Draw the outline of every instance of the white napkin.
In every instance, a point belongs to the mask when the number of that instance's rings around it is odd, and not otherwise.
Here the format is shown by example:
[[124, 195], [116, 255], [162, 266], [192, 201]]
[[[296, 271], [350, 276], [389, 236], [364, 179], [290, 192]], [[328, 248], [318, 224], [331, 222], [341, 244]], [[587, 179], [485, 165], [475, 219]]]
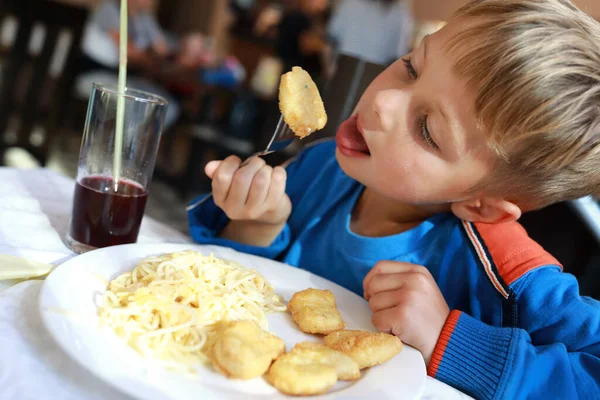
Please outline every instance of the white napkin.
[[36, 261], [49, 263], [71, 254], [69, 250], [64, 244], [62, 239], [67, 230], [70, 211], [73, 186], [73, 182], [66, 178], [47, 170], [21, 170], [2, 168], [0, 174], [0, 253], [21, 256]]
[[27, 400], [51, 399], [71, 400], [94, 399], [129, 400], [129, 397], [115, 390], [83, 368], [61, 350], [47, 332], [42, 322], [38, 307], [38, 295], [43, 281], [28, 281], [0, 292], [0, 355], [0, 400]]

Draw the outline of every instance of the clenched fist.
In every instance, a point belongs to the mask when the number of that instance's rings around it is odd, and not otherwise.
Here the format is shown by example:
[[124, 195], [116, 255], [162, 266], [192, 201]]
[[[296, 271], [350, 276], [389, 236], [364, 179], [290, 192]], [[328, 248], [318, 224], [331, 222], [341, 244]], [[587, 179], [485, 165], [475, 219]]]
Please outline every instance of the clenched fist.
[[428, 365], [441, 332], [450, 312], [449, 308], [440, 290], [431, 274], [425, 267], [408, 263], [388, 261], [383, 261], [376, 264], [365, 278], [363, 284], [365, 297], [373, 313], [372, 321], [374, 326], [381, 331], [395, 334], [404, 342], [420, 350]]
[[250, 221], [258, 223], [278, 225], [286, 222], [291, 212], [291, 201], [285, 192], [287, 175], [285, 169], [281, 167], [272, 167], [266, 164], [263, 159], [256, 157], [250, 160], [248, 164], [241, 166], [242, 162], [238, 157], [231, 156], [222, 161], [210, 161], [205, 168], [205, 172], [212, 180], [212, 187], [215, 204], [223, 210], [231, 221]]

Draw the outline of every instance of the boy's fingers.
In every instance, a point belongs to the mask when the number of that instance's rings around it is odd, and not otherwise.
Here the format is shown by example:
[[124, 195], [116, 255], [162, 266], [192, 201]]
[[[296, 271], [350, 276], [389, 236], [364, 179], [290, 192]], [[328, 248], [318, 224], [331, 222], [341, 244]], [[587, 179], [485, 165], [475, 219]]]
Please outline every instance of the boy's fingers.
[[372, 297], [382, 292], [386, 292], [399, 289], [405, 285], [406, 274], [398, 273], [400, 274], [382, 274], [374, 276], [367, 284], [365, 287], [364, 295], [365, 299], [369, 301], [371, 297]]
[[222, 161], [216, 170], [213, 174], [212, 187], [215, 204], [222, 206], [228, 195], [233, 177], [242, 161], [237, 157], [231, 156]]
[[372, 312], [376, 313], [380, 311], [396, 307], [400, 304], [400, 296], [398, 291], [386, 291], [384, 292], [380, 292], [372, 296], [369, 301], [369, 306]]
[[380, 261], [371, 269], [365, 277], [363, 281], [363, 290], [366, 294], [366, 290], [369, 286], [370, 282], [375, 276], [379, 275], [409, 272], [424, 268], [424, 267], [415, 264], [402, 262], [392, 261]]
[[398, 322], [397, 312], [395, 308], [389, 308], [378, 312], [374, 313], [372, 317], [372, 323], [375, 328], [382, 332], [394, 334], [397, 336], [401, 337], [402, 332], [398, 332], [397, 326], [402, 326], [404, 321]]
[[[249, 191], [246, 206], [250, 208], [250, 218], [258, 218], [262, 214], [261, 210], [264, 210], [266, 200], [269, 190], [273, 168], [265, 164], [254, 176]], [[253, 213], [257, 213], [259, 215], [253, 215]]]
[[213, 179], [214, 174], [222, 163], [222, 161], [220, 160], [214, 160], [216, 161], [211, 161], [205, 165], [205, 172], [207, 176], [211, 179]]
[[280, 203], [285, 195], [287, 174], [285, 169], [279, 166], [274, 168], [272, 172], [270, 185], [266, 200], [266, 205], [269, 210], [277, 209]]
[[[225, 201], [227, 209], [235, 215], [242, 213], [248, 197], [249, 191], [256, 173], [265, 165], [265, 161], [259, 158], [253, 158], [250, 162], [241, 168], [238, 169], [233, 176], [229, 192]], [[245, 218], [245, 215], [238, 215], [234, 218]]]

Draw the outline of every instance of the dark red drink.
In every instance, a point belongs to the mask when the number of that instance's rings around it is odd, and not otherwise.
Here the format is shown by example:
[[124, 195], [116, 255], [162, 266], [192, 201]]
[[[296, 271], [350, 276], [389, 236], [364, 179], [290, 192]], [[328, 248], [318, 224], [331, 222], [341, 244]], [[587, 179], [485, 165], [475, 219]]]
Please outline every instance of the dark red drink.
[[90, 176], [84, 178], [76, 184], [73, 211], [70, 232], [70, 236], [80, 243], [94, 247], [103, 247], [136, 242], [148, 195], [141, 186], [130, 181], [120, 180], [117, 193], [114, 189], [114, 182], [111, 177], [97, 176]]

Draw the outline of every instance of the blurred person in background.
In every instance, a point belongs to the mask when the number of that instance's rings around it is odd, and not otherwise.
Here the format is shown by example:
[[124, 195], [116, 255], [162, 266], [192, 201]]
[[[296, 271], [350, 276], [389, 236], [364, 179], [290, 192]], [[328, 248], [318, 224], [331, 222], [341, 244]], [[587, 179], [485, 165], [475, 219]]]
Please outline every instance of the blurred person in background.
[[[331, 47], [329, 51], [354, 57], [369, 62], [382, 65], [386, 65], [410, 52], [410, 45], [414, 28], [414, 22], [410, 0], [341, 0], [335, 9], [328, 25], [327, 32]], [[334, 64], [330, 62], [329, 67], [334, 68]], [[329, 70], [330, 75], [333, 70]]]
[[[180, 116], [180, 108], [177, 99], [161, 86], [145, 77], [154, 73], [159, 65], [156, 61], [163, 61], [171, 57], [186, 63], [192, 63], [189, 51], [197, 48], [184, 41], [181, 47], [183, 52], [178, 54], [179, 44], [176, 40], [169, 40], [168, 35], [161, 28], [154, 15], [154, 0], [128, 0], [128, 75], [127, 86], [159, 95], [167, 99], [169, 103], [165, 124], [165, 130], [173, 125]], [[105, 0], [95, 9], [87, 23], [82, 41], [82, 51], [81, 74], [77, 77], [76, 92], [80, 98], [88, 98], [93, 83], [117, 84], [119, 60], [120, 0]]]
[[277, 56], [282, 60], [284, 71], [288, 71], [294, 66], [300, 66], [310, 73], [318, 85], [324, 69], [324, 62], [323, 55], [327, 47], [325, 39], [322, 20], [324, 19], [329, 4], [329, 0], [297, 0], [295, 5], [290, 7], [284, 12], [278, 27], [278, 37], [276, 45]]

